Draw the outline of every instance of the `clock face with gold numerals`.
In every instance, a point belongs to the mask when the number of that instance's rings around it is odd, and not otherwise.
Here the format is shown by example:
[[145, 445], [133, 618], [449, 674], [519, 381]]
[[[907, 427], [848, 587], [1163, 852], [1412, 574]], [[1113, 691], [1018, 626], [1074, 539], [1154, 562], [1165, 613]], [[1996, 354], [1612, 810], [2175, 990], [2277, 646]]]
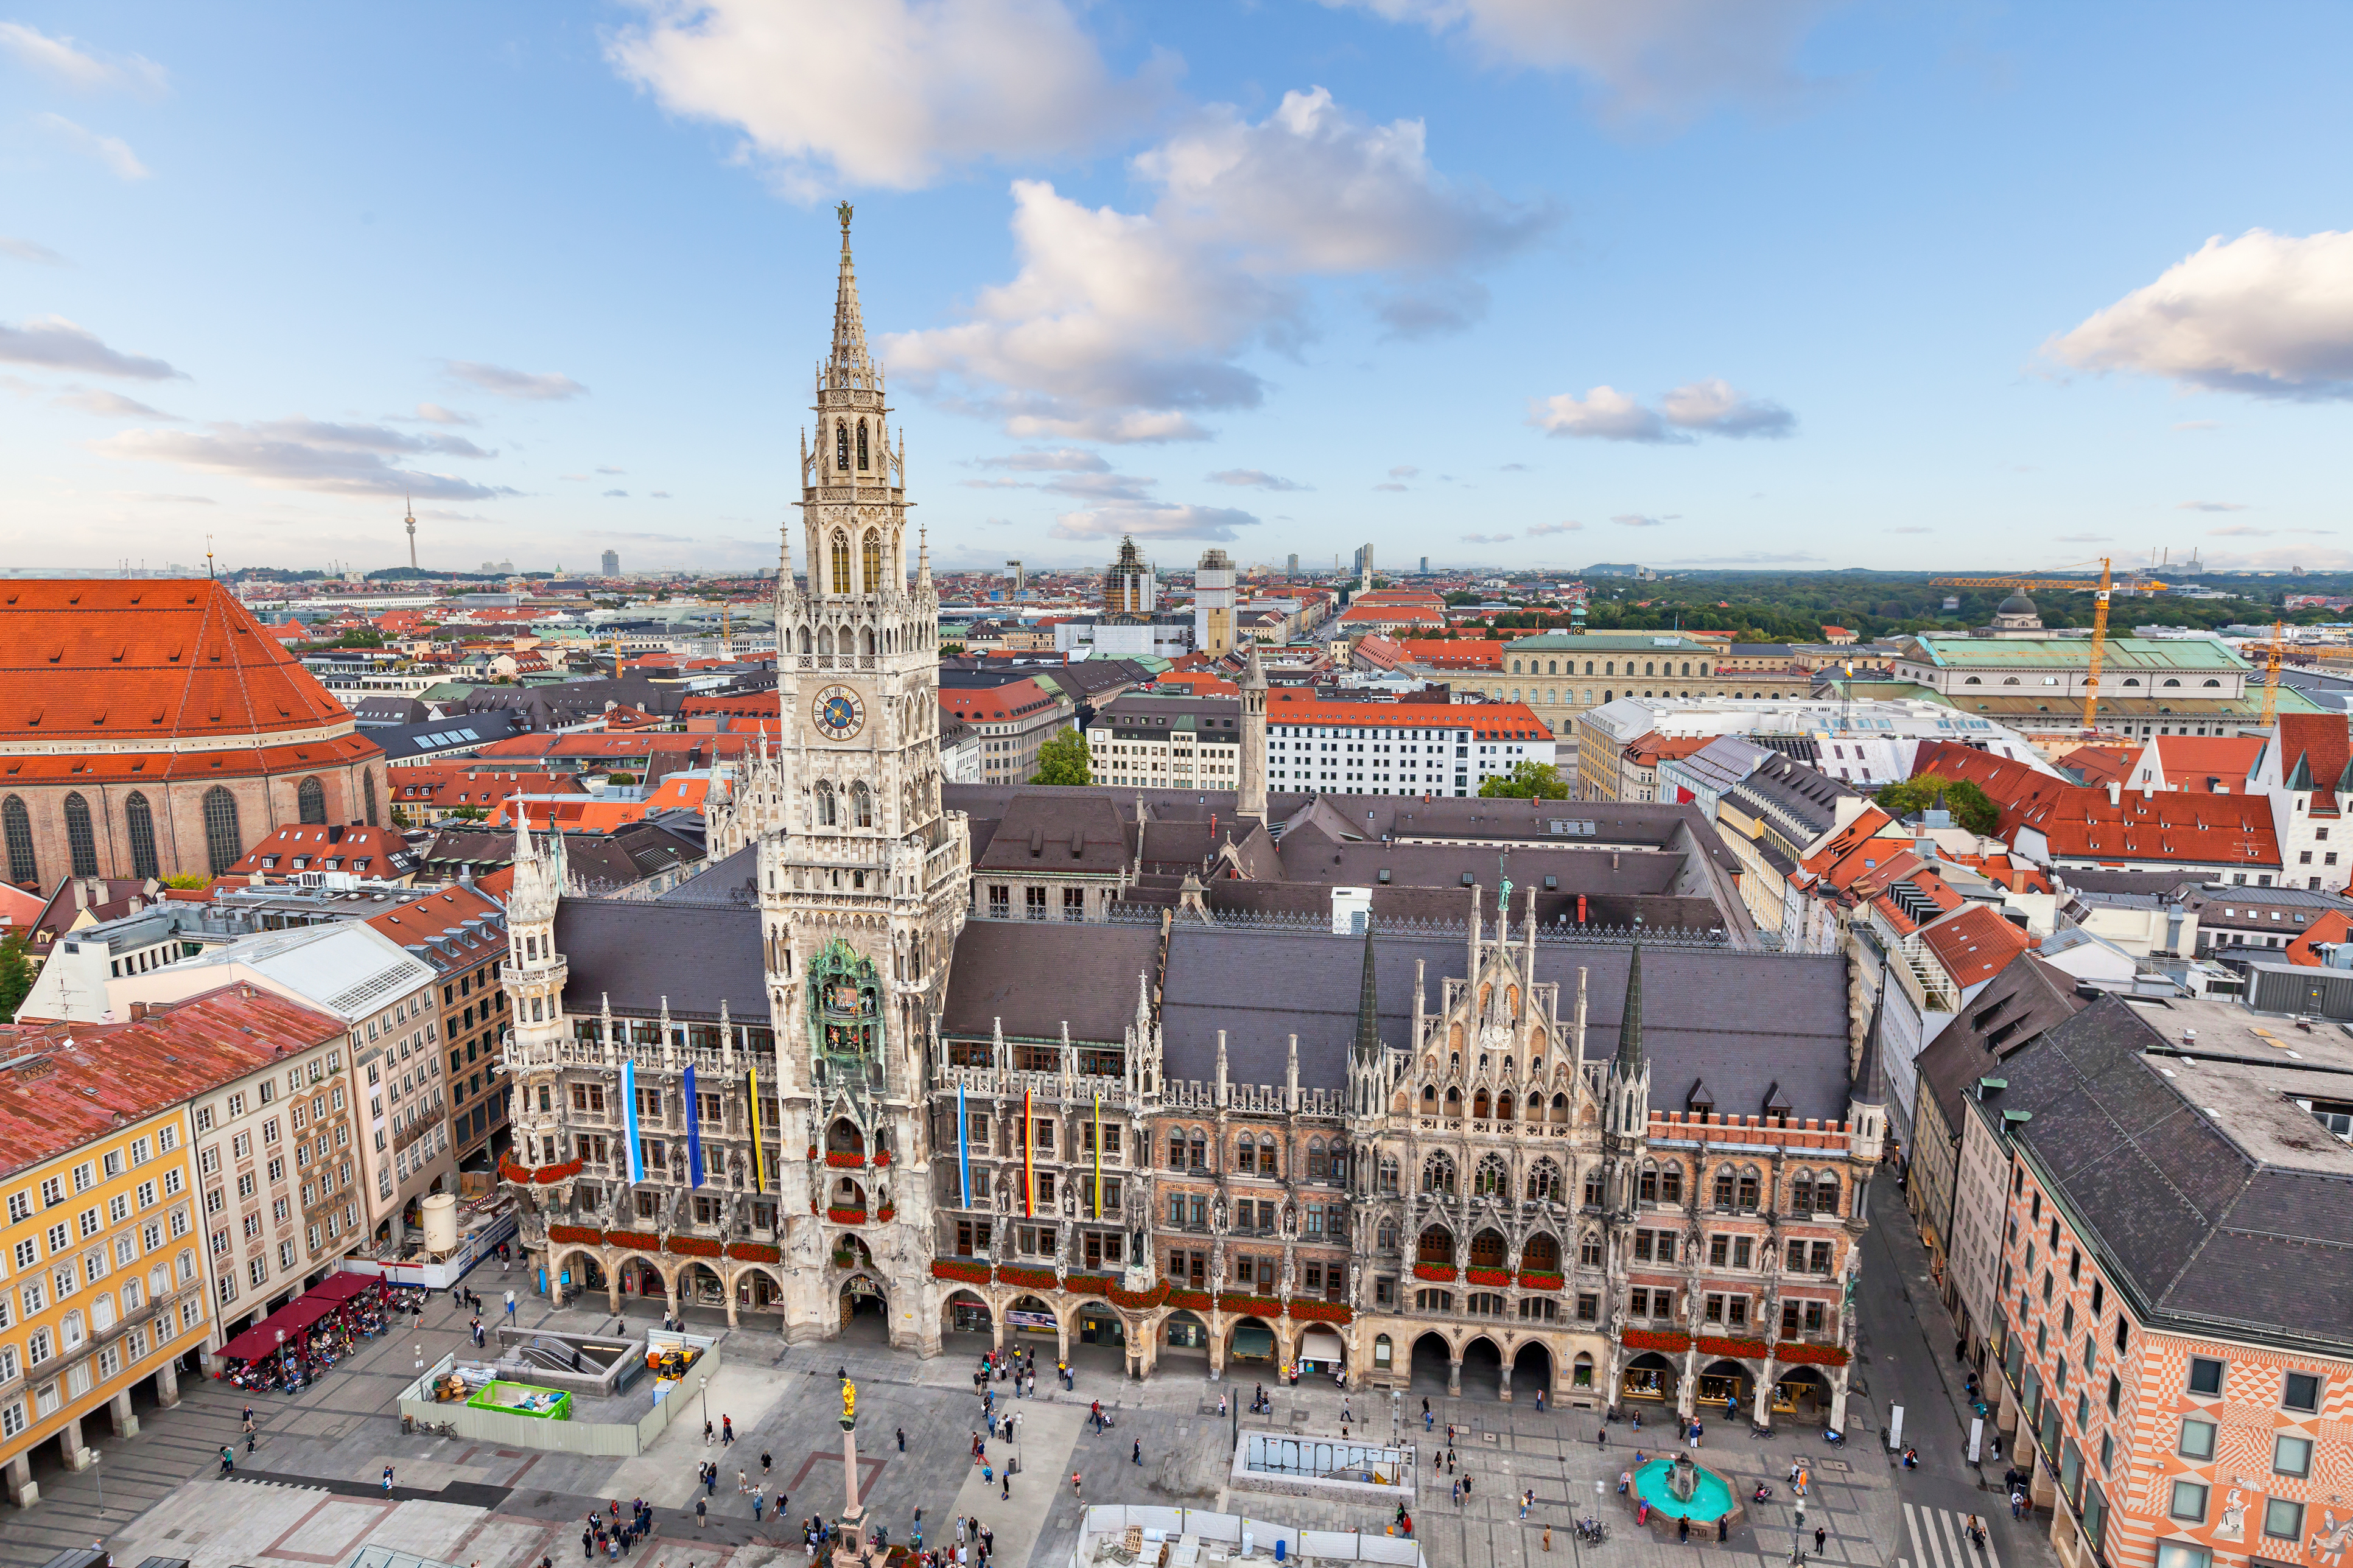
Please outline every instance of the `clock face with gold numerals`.
[[812, 721], [818, 733], [828, 740], [838, 742], [851, 739], [861, 730], [865, 721], [865, 712], [860, 695], [850, 688], [832, 684], [816, 693], [812, 707]]

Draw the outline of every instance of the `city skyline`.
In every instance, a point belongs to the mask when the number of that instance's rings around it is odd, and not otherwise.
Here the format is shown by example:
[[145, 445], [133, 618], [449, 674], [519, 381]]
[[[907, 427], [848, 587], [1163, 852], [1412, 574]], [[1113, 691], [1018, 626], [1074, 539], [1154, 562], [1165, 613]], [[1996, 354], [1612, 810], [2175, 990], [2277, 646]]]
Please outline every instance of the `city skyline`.
[[[2349, 129], [2324, 73], [2348, 23], [2320, 6], [2147, 26], [1843, 5], [1671, 8], [1614, 28], [1587, 11], [1393, 1], [1190, 10], [997, 0], [949, 14], [892, 4], [859, 15], [736, 1], [438, 17], [412, 37], [304, 16], [223, 31], [159, 7], [29, 7], [0, 21], [0, 163], [14, 198], [0, 245], [0, 403], [20, 566], [170, 560], [370, 569], [405, 563], [404, 491], [415, 489], [420, 563], [466, 571], [486, 557], [723, 570], [771, 564], [824, 321], [808, 313], [835, 262], [833, 200], [852, 200], [866, 312], [910, 441], [911, 485], [941, 567], [1099, 564], [1129, 531], [1164, 565], [1222, 544], [1242, 563], [1350, 553], [1456, 566], [1917, 566], [2199, 553], [2216, 566], [2353, 565], [2326, 460], [2353, 384], [2353, 243], [2324, 153]], [[822, 70], [783, 41], [826, 34]]]

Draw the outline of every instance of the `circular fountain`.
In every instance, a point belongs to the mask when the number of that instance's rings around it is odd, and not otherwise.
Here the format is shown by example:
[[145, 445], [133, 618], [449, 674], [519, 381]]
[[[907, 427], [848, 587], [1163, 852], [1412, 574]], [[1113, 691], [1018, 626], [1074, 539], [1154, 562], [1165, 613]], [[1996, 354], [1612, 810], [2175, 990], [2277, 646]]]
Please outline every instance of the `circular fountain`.
[[1745, 1507], [1725, 1477], [1693, 1459], [1687, 1452], [1649, 1460], [1634, 1472], [1628, 1500], [1636, 1510], [1653, 1533], [1663, 1539], [1675, 1537], [1680, 1521], [1688, 1520], [1694, 1531], [1713, 1538], [1720, 1522], [1736, 1525], [1746, 1520]]

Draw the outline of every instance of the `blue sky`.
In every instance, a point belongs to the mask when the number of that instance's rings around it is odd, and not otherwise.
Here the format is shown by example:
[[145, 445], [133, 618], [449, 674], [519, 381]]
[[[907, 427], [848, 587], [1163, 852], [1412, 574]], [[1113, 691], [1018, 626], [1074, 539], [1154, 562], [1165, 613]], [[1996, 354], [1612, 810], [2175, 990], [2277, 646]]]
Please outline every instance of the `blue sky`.
[[230, 564], [399, 564], [401, 492], [414, 488], [426, 565], [585, 566], [609, 546], [633, 569], [772, 563], [830, 310], [839, 199], [851, 200], [866, 319], [891, 371], [922, 519], [943, 562], [1095, 563], [1130, 529], [1166, 564], [1220, 542], [1241, 561], [1328, 560], [1369, 539], [1382, 562], [2038, 567], [2162, 547], [2226, 563], [2353, 565], [2343, 458], [2353, 397], [2353, 101], [2342, 89], [2353, 17], [2342, 5], [2024, 7], [1789, 0], [1195, 0], [1190, 4], [740, 0], [686, 5], [193, 8], [81, 2], [0, 8], [0, 510], [11, 564], [201, 562], [206, 535]]

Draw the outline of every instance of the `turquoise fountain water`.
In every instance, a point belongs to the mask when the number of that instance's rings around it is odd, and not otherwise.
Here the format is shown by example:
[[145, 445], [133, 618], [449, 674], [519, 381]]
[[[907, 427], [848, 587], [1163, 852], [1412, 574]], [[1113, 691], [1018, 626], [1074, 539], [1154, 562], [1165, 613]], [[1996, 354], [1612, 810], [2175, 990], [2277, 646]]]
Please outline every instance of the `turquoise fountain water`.
[[1652, 1510], [1672, 1517], [1685, 1517], [1696, 1523], [1712, 1523], [1732, 1510], [1734, 1505], [1730, 1488], [1724, 1479], [1704, 1466], [1692, 1467], [1692, 1493], [1688, 1500], [1676, 1496], [1670, 1483], [1675, 1462], [1670, 1458], [1648, 1460], [1633, 1476], [1633, 1489]]

